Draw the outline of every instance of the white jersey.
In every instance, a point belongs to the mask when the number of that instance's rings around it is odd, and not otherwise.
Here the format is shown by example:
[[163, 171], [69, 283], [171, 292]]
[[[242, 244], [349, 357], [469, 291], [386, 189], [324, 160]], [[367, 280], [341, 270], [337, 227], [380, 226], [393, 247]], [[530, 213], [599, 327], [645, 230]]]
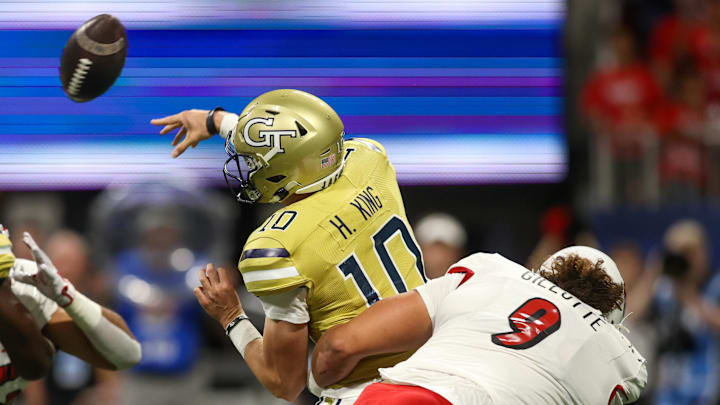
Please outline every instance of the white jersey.
[[[11, 290], [32, 316], [38, 328], [41, 329], [45, 326], [57, 309], [57, 304], [43, 295], [37, 288], [28, 284], [12, 281]], [[17, 395], [29, 382], [16, 375], [10, 359], [1, 341], [0, 344], [0, 404], [4, 404]], [[33, 274], [37, 273], [37, 267], [35, 262], [22, 259], [17, 259], [11, 272], [19, 272], [29, 274]]]
[[637, 401], [647, 381], [645, 360], [625, 337], [596, 310], [535, 273], [497, 254], [478, 253], [461, 260], [444, 276], [417, 288], [424, 301], [433, 324], [433, 336], [413, 356], [391, 368], [380, 369], [381, 376], [390, 382], [422, 386], [441, 395], [454, 404], [542, 404], [615, 405]]

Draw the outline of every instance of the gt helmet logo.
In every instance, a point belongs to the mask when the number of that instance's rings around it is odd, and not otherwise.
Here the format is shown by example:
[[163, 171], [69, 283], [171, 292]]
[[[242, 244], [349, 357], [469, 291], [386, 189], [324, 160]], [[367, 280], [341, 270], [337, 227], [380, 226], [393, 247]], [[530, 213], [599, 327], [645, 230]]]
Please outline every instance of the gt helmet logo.
[[266, 161], [276, 154], [285, 152], [282, 146], [282, 136], [289, 136], [295, 138], [298, 132], [294, 130], [262, 130], [258, 131], [258, 135], [261, 141], [254, 141], [250, 136], [250, 130], [253, 125], [258, 124], [262, 124], [267, 127], [272, 127], [274, 122], [274, 118], [257, 117], [249, 120], [246, 124], [243, 130], [243, 139], [246, 144], [253, 147], [271, 147], [270, 151], [264, 157]]
[[[320, 99], [308, 93], [291, 89], [279, 89], [264, 93], [249, 103], [241, 113], [233, 136], [225, 141], [228, 155], [224, 172], [236, 198], [242, 202], [263, 203], [282, 201], [292, 194], [311, 193], [322, 189], [324, 183], [328, 183], [342, 172], [344, 151], [341, 147], [344, 127], [339, 117], [332, 108]], [[335, 164], [329, 159], [329, 155], [335, 155]], [[328, 158], [326, 165], [322, 165], [322, 158]]]

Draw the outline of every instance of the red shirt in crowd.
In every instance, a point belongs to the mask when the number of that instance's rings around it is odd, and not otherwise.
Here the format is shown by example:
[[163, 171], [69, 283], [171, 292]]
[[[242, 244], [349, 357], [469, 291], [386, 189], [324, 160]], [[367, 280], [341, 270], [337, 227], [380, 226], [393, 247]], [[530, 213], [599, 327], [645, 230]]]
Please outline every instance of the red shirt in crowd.
[[705, 29], [697, 33], [694, 49], [694, 58], [700, 71], [701, 71], [705, 82], [708, 98], [711, 103], [720, 103], [720, 33], [716, 33], [709, 29]]
[[704, 109], [700, 111], [691, 108], [680, 103], [667, 103], [658, 116], [657, 125], [661, 135], [660, 175], [662, 180], [666, 182], [689, 182], [701, 186], [703, 179], [703, 168], [702, 149], [704, 132], [707, 119]]
[[583, 103], [587, 114], [600, 126], [600, 130], [609, 135], [615, 153], [627, 157], [637, 157], [642, 150], [642, 140], [652, 126], [662, 99], [662, 93], [647, 66], [641, 63], [635, 63], [627, 66], [614, 68], [596, 73], [591, 77], [585, 88]]
[[651, 47], [650, 54], [653, 64], [658, 65], [666, 69], [671, 70], [673, 66], [680, 58], [687, 57], [698, 59], [703, 51], [703, 43], [706, 39], [708, 34], [708, 29], [701, 21], [688, 21], [673, 14], [662, 19], [655, 27], [651, 35]]
[[701, 71], [706, 85], [709, 102], [720, 103], [720, 33], [713, 32], [719, 28], [711, 29], [708, 24], [700, 21], [688, 21], [675, 16], [668, 16], [659, 22], [653, 32], [651, 42], [651, 57], [653, 65], [661, 70], [660, 74], [664, 74], [668, 86], [672, 85], [672, 70], [684, 59], [694, 64], [695, 67]]

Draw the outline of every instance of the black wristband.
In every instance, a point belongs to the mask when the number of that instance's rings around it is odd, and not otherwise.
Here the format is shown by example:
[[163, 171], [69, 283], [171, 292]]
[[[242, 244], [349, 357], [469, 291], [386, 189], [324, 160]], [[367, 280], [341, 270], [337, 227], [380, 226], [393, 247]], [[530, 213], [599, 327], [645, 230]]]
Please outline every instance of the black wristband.
[[209, 134], [214, 135], [218, 134], [218, 130], [216, 127], [214, 120], [214, 114], [218, 111], [226, 111], [221, 107], [217, 107], [209, 111], [206, 117], [206, 128]]
[[249, 320], [249, 319], [246, 315], [242, 314], [241, 314], [228, 323], [228, 324], [225, 329], [226, 333], [226, 335], [230, 335], [229, 334], [234, 327], [242, 321], [245, 320]]

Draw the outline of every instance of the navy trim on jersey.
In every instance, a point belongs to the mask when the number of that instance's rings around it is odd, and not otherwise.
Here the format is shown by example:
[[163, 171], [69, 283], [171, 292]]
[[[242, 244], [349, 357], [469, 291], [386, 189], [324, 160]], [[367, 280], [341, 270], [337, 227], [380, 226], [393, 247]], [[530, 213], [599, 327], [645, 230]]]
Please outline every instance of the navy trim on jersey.
[[256, 258], [284, 257], [290, 257], [290, 253], [286, 249], [282, 248], [261, 248], [257, 249], [250, 249], [243, 252], [241, 256], [240, 261], [247, 259]]

